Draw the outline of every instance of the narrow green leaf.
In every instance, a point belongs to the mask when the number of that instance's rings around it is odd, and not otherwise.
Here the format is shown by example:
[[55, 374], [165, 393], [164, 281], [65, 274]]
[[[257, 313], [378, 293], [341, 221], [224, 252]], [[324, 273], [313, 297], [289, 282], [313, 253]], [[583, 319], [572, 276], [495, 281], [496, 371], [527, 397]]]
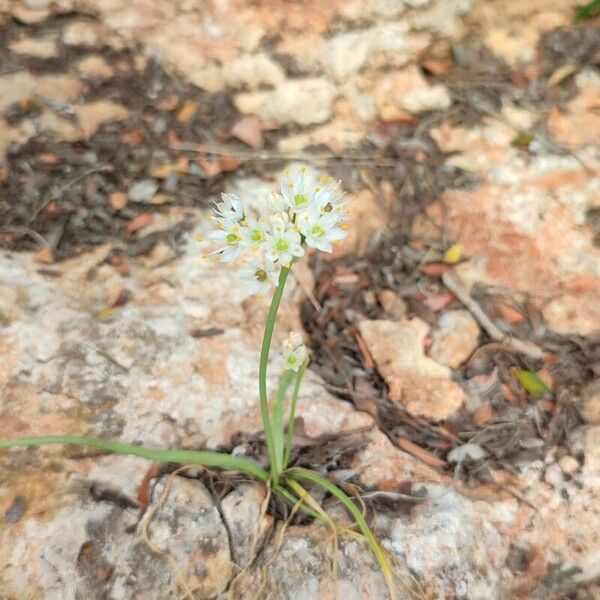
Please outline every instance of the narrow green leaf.
[[533, 372], [528, 370], [519, 370], [515, 373], [518, 379], [525, 390], [531, 394], [536, 395], [552, 394], [552, 390]]
[[272, 423], [272, 430], [274, 447], [275, 463], [272, 467], [272, 471], [275, 482], [283, 468], [284, 446], [284, 410], [285, 400], [288, 390], [291, 385], [295, 375], [294, 370], [288, 369], [281, 375], [273, 408]]
[[158, 462], [184, 464], [195, 464], [207, 467], [215, 467], [230, 470], [240, 471], [266, 483], [269, 479], [269, 474], [259, 466], [249, 460], [223, 453], [212, 451], [170, 450], [142, 447], [110, 440], [81, 436], [58, 435], [43, 436], [0, 440], [0, 449], [21, 446], [39, 446], [49, 444], [77, 445], [102, 449], [113, 453], [136, 456]]
[[320, 487], [331, 494], [336, 497], [352, 516], [369, 544], [376, 559], [380, 566], [390, 594], [391, 600], [395, 600], [395, 591], [393, 573], [386, 556], [377, 539], [368, 525], [362, 513], [358, 507], [346, 493], [334, 484], [325, 478], [314, 472], [303, 468], [294, 467], [287, 470], [285, 474], [293, 479], [308, 481]]
[[290, 406], [290, 411], [287, 426], [287, 431], [285, 447], [283, 460], [282, 469], [286, 469], [289, 463], [293, 442], [294, 422], [296, 409], [300, 386], [308, 365], [308, 360], [306, 360], [300, 367], [296, 374], [296, 378]]

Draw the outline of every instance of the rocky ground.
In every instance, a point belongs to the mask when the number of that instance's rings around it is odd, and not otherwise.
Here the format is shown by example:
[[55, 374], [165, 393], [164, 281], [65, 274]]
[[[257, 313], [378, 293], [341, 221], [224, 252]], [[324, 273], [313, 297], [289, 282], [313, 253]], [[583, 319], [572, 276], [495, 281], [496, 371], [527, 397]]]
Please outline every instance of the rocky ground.
[[[53, 433], [88, 434], [161, 447], [219, 448], [265, 460], [257, 400], [258, 352], [267, 303], [241, 290], [234, 270], [201, 258], [206, 210], [221, 191], [236, 191], [259, 203], [286, 166], [303, 163], [340, 178], [352, 197], [353, 217], [349, 237], [331, 258], [312, 256], [297, 268], [276, 335], [278, 343], [288, 330], [305, 328], [313, 362], [301, 394], [295, 460], [330, 476], [363, 498], [371, 524], [395, 560], [400, 598], [522, 599], [600, 598], [600, 140], [600, 27], [596, 18], [576, 23], [577, 0], [462, 0], [152, 1], [0, 0], [0, 438]], [[58, 447], [0, 452], [0, 598], [283, 598], [386, 598], [385, 585], [367, 549], [354, 540], [341, 540], [337, 554], [328, 531], [296, 517], [284, 525], [287, 510], [254, 484], [237, 477], [152, 465], [142, 460]], [[338, 506], [323, 497], [327, 509], [342, 519]]]

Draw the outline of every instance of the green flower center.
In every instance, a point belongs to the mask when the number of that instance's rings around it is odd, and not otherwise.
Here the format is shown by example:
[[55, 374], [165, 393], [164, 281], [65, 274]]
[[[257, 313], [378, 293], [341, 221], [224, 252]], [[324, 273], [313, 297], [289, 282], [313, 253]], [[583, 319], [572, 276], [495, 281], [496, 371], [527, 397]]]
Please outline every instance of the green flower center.
[[250, 235], [250, 239], [254, 242], [258, 242], [262, 241], [266, 238], [265, 237], [262, 231], [256, 229], [252, 231]]
[[281, 238], [277, 241], [276, 245], [276, 249], [281, 252], [288, 250], [289, 246], [288, 242], [285, 239]]
[[226, 243], [229, 245], [235, 245], [239, 242], [241, 238], [235, 233], [231, 233], [227, 235], [226, 239]]
[[292, 365], [296, 364], [297, 360], [297, 358], [295, 355], [291, 355], [287, 357], [287, 360], [288, 364]]
[[263, 269], [258, 269], [255, 273], [255, 277], [258, 281], [262, 283], [266, 281], [268, 276], [266, 271]]
[[333, 207], [331, 203], [327, 203], [322, 209], [322, 211], [327, 213], [332, 211], [333, 209]]
[[296, 207], [300, 207], [306, 204], [307, 203], [307, 199], [305, 195], [301, 194], [298, 194], [294, 196], [294, 203]]
[[312, 228], [312, 235], [316, 237], [323, 237], [326, 233], [322, 226], [316, 225]]

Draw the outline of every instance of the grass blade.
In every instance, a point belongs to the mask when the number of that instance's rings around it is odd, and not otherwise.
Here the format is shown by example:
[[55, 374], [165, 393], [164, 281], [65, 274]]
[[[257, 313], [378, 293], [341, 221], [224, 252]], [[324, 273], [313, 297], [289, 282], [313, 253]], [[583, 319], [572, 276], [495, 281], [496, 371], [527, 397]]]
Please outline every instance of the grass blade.
[[214, 451], [170, 450], [150, 448], [104, 439], [81, 436], [59, 435], [42, 436], [0, 440], [0, 449], [21, 446], [38, 446], [50, 444], [76, 445], [102, 449], [113, 453], [136, 456], [158, 462], [184, 464], [194, 464], [244, 472], [260, 481], [267, 482], [269, 478], [269, 474], [259, 466], [249, 460]]
[[599, 14], [600, 14], [600, 0], [592, 0], [592, 1], [578, 9], [575, 14], [575, 20], [579, 22], [590, 19]]
[[314, 472], [303, 468], [295, 467], [286, 471], [286, 476], [298, 480], [308, 481], [320, 487], [331, 494], [339, 500], [352, 516], [366, 539], [381, 569], [389, 591], [391, 599], [395, 600], [394, 582], [393, 573], [384, 552], [375, 536], [368, 525], [363, 515], [357, 506], [347, 494], [334, 484], [325, 478]]

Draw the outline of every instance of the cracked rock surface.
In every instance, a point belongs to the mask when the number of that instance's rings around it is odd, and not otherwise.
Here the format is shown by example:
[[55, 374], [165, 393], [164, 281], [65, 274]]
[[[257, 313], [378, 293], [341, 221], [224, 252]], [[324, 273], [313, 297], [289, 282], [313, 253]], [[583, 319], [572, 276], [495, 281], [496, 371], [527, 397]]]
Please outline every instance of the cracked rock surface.
[[[600, 316], [600, 135], [599, 21], [572, 23], [578, 0], [340, 0], [324, 1], [84, 0], [0, 0], [0, 438], [63, 433], [97, 436], [162, 448], [221, 449], [261, 459], [257, 380], [261, 333], [269, 302], [246, 294], [234, 269], [199, 257], [206, 250], [207, 210], [221, 191], [245, 194], [254, 205], [262, 203], [284, 167], [307, 162], [342, 179], [352, 208], [349, 236], [330, 257], [299, 264], [286, 292], [271, 356], [270, 388], [275, 386], [283, 337], [307, 324], [306, 306], [345, 320], [338, 342], [325, 348], [340, 371], [315, 359], [299, 397], [297, 440], [307, 466], [363, 487], [371, 524], [394, 561], [399, 598], [578, 600], [600, 597], [600, 397], [598, 393]], [[137, 458], [101, 454], [72, 447], [0, 450], [0, 596], [3, 600], [173, 598], [386, 599], [384, 581], [368, 549], [356, 539], [340, 538], [337, 555], [328, 528], [294, 521], [285, 526], [260, 485], [238, 478], [224, 483], [192, 469], [173, 475]], [[546, 343], [552, 360], [533, 364], [506, 352], [496, 364], [489, 357], [495, 346], [480, 323], [440, 284], [440, 274], [450, 268], [505, 334]], [[519, 367], [535, 371], [557, 393], [536, 396], [505, 384]], [[459, 260], [443, 262], [449, 240], [461, 243]], [[370, 289], [364, 270], [384, 279], [386, 289]], [[351, 294], [353, 305], [337, 307], [331, 296]], [[331, 516], [345, 518], [337, 505], [322, 497]], [[318, 328], [329, 336], [332, 322], [323, 320]], [[382, 246], [388, 262], [371, 259]], [[336, 353], [356, 343], [357, 355]]]

